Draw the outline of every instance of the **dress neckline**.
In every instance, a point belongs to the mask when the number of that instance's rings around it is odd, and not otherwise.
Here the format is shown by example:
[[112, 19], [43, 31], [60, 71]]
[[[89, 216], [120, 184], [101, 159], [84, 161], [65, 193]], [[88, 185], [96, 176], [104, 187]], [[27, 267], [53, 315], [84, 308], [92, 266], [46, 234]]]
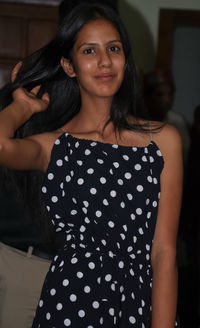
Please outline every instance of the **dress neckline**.
[[153, 144], [158, 150], [159, 148], [156, 143], [152, 140], [146, 145], [144, 146], [133, 146], [135, 145], [130, 146], [122, 145], [118, 144], [110, 143], [103, 142], [92, 139], [86, 138], [82, 138], [74, 136], [74, 135], [67, 132], [65, 132], [61, 134], [61, 136], [63, 135], [67, 136], [73, 140], [75, 141], [84, 142], [94, 143], [105, 146], [109, 146], [113, 148], [118, 148], [135, 149], [143, 149], [151, 147]]

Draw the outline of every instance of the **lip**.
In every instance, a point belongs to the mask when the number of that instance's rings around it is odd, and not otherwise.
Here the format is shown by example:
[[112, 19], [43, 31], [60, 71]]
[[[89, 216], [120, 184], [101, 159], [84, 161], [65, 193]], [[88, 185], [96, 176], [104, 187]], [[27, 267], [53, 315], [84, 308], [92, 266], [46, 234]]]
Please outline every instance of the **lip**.
[[115, 74], [107, 73], [105, 74], [100, 74], [95, 76], [96, 79], [106, 81], [112, 80], [116, 75]]

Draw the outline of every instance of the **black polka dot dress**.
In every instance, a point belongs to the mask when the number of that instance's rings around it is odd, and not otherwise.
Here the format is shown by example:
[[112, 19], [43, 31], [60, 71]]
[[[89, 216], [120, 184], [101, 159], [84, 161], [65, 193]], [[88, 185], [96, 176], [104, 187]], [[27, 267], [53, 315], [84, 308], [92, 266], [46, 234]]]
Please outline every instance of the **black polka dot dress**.
[[146, 147], [133, 147], [102, 143], [90, 140], [77, 138], [64, 132], [56, 141], [53, 147], [50, 162], [42, 190], [47, 209], [57, 232], [64, 231], [66, 235], [66, 242], [64, 248], [54, 257], [44, 284], [32, 328], [96, 328], [100, 327], [109, 328], [151, 328], [151, 302], [152, 270], [150, 262], [150, 256], [156, 221], [160, 191], [160, 174], [164, 164], [161, 152], [153, 141]]

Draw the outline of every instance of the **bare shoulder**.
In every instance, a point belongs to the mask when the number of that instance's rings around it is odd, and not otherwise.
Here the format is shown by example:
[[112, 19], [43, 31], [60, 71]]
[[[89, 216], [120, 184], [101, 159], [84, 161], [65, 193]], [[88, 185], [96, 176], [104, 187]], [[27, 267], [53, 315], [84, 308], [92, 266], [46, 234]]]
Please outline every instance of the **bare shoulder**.
[[177, 129], [174, 127], [170, 125], [166, 124], [162, 125], [161, 125], [158, 131], [153, 134], [153, 139], [156, 143], [160, 149], [164, 157], [169, 154], [181, 154], [182, 148], [182, 144], [181, 137]]
[[56, 141], [62, 133], [61, 132], [59, 128], [58, 130], [57, 130], [50, 132], [46, 132], [38, 134], [33, 135], [27, 138], [28, 139], [38, 143], [42, 150], [43, 156], [43, 171], [46, 171], [47, 168], [50, 160], [52, 149]]

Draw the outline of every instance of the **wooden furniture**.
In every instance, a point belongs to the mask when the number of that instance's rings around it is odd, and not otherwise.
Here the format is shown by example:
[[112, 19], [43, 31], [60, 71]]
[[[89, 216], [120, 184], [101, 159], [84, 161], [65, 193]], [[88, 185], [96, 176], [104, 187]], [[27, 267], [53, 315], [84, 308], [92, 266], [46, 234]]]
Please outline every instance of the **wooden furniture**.
[[0, 87], [10, 80], [10, 72], [13, 67], [19, 60], [33, 52], [48, 42], [52, 37], [57, 29], [58, 19], [58, 11], [59, 1], [52, 1], [53, 5], [49, 5], [50, 1], [46, 1], [47, 5], [44, 5], [45, 1], [23, 1], [26, 3], [22, 3], [19, 1], [15, 1], [15, 3], [11, 3], [10, 1], [0, 2]]

